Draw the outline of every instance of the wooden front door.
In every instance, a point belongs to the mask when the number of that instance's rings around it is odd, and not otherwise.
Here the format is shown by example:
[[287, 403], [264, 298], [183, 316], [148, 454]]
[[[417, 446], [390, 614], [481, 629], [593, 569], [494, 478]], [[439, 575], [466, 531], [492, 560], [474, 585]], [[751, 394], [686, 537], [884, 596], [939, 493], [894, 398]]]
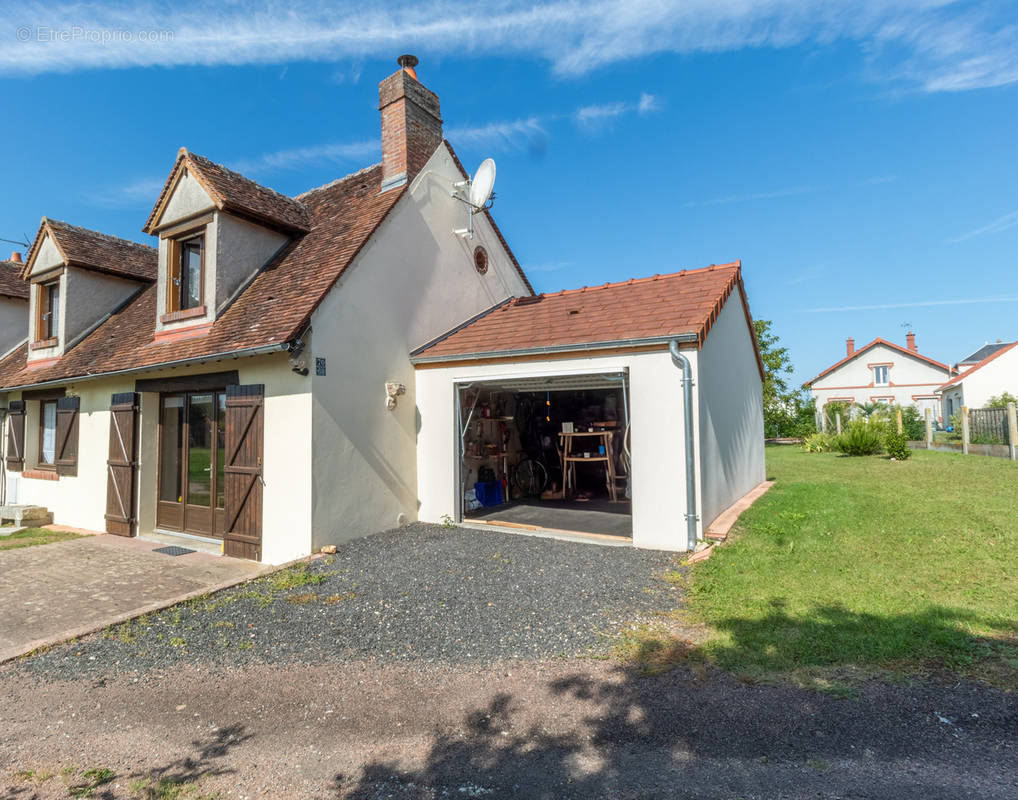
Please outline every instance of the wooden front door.
[[160, 446], [157, 515], [157, 527], [222, 538], [225, 528], [225, 483], [224, 478], [226, 393], [222, 391], [200, 391], [162, 394], [160, 401]]
[[138, 395], [134, 393], [117, 393], [112, 395], [110, 410], [110, 428], [107, 479], [106, 529], [108, 533], [126, 536], [134, 536], [136, 519], [135, 488], [137, 480], [137, 427]]
[[262, 552], [263, 446], [264, 430], [264, 385], [227, 386], [225, 405], [226, 415], [226, 459], [224, 469], [226, 484], [226, 527], [224, 539], [224, 551], [226, 555], [261, 561]]

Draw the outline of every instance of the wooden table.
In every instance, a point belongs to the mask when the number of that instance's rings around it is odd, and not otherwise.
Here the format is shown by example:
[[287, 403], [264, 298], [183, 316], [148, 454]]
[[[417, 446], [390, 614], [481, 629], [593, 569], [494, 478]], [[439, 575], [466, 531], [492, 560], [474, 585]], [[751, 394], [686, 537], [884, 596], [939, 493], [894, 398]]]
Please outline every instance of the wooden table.
[[[559, 432], [560, 448], [564, 473], [563, 482], [563, 499], [571, 486], [575, 489], [575, 464], [583, 462], [593, 462], [604, 463], [606, 483], [611, 501], [617, 502], [617, 489], [615, 475], [614, 453], [612, 444], [614, 432], [610, 429], [590, 432]], [[579, 456], [573, 452], [573, 445], [576, 439], [589, 440], [592, 450], [581, 450]], [[583, 456], [581, 452], [590, 452], [591, 456]], [[603, 446], [605, 452], [603, 454], [598, 451]]]

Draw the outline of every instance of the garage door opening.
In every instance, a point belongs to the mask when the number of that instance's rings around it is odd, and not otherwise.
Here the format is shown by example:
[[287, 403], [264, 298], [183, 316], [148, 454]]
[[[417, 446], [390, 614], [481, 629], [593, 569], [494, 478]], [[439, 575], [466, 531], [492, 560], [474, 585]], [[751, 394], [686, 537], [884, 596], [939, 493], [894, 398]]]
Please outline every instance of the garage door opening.
[[461, 520], [470, 522], [527, 529], [561, 531], [630, 540], [632, 536], [628, 373], [619, 371], [606, 373], [508, 378], [458, 385]]

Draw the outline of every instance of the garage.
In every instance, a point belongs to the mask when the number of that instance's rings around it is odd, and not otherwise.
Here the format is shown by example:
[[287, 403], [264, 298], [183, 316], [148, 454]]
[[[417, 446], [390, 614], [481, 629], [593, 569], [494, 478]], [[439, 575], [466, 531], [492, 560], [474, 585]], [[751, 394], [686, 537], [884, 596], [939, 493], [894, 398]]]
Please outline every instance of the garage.
[[591, 534], [629, 542], [632, 536], [630, 430], [628, 407], [628, 375], [624, 370], [573, 375], [536, 376], [464, 383], [457, 386], [461, 422], [460, 503], [462, 520], [477, 523]]
[[423, 521], [462, 525], [482, 532], [489, 527], [585, 536], [601, 542], [677, 551], [692, 549], [721, 513], [764, 480], [762, 397], [763, 372], [741, 279], [741, 265], [733, 264], [506, 301], [411, 353], [419, 427], [417, 432], [419, 517]]

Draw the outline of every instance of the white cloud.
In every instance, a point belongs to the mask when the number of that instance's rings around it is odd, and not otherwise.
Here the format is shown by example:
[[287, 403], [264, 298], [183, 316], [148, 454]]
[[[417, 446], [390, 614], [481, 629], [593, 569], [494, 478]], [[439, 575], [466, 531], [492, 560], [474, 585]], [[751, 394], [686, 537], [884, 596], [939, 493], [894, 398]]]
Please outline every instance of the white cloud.
[[807, 186], [798, 186], [756, 193], [724, 196], [707, 200], [697, 201], [691, 201], [683, 203], [683, 207], [687, 208], [696, 207], [704, 207], [778, 198], [808, 194], [818, 191], [815, 187]]
[[589, 105], [577, 109], [574, 116], [578, 124], [587, 127], [596, 126], [626, 113], [631, 108], [626, 103], [618, 102], [614, 103]]
[[637, 105], [637, 109], [640, 114], [652, 113], [660, 110], [662, 105], [660, 99], [655, 95], [644, 92], [642, 93]]
[[998, 233], [1012, 228], [1018, 226], [1018, 211], [1015, 211], [998, 218], [983, 226], [948, 240], [949, 243], [959, 243], [969, 239], [984, 235]]
[[857, 43], [875, 75], [929, 91], [953, 91], [1002, 85], [1018, 81], [1018, 27], [1010, 14], [1010, 4], [992, 0], [793, 0], [592, 0], [549, 0], [537, 6], [527, 0], [505, 0], [494, 6], [461, 0], [399, 0], [370, 7], [354, 1], [295, 0], [284, 4], [276, 0], [218, 5], [190, 0], [168, 3], [146, 0], [128, 4], [107, 0], [87, 4], [71, 0], [44, 3], [36, 1], [5, 9], [6, 33], [0, 39], [0, 74], [30, 74], [93, 68], [270, 63], [307, 60], [360, 63], [365, 59], [390, 56], [410, 49], [423, 56], [453, 53], [490, 59], [492, 53], [546, 61], [559, 75], [578, 75], [608, 65], [661, 53], [723, 52], [747, 48], [828, 45], [839, 41]]
[[366, 159], [378, 160], [381, 155], [381, 143], [375, 139], [356, 142], [344, 143], [330, 143], [282, 150], [263, 154], [254, 158], [242, 159], [232, 162], [229, 166], [242, 174], [253, 176], [264, 173], [295, 169], [315, 164], [330, 163], [363, 165]]
[[446, 136], [451, 142], [471, 145], [523, 150], [546, 135], [544, 125], [551, 117], [530, 116], [525, 118], [508, 121], [488, 123], [474, 126], [460, 126], [446, 129]]
[[138, 179], [100, 192], [90, 191], [86, 195], [90, 201], [101, 206], [113, 208], [154, 204], [166, 180], [164, 176], [160, 178], [150, 178]]
[[1000, 295], [991, 297], [921, 301], [864, 305], [850, 305], [834, 307], [826, 307], [805, 309], [807, 313], [821, 313], [848, 312], [891, 309], [932, 307], [956, 305], [984, 304], [993, 303], [1011, 303], [1018, 302], [1018, 296], [1006, 295]]

